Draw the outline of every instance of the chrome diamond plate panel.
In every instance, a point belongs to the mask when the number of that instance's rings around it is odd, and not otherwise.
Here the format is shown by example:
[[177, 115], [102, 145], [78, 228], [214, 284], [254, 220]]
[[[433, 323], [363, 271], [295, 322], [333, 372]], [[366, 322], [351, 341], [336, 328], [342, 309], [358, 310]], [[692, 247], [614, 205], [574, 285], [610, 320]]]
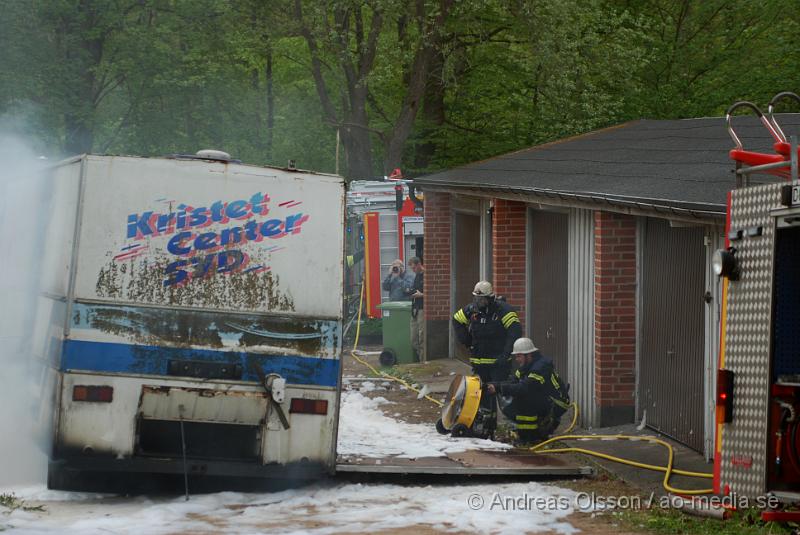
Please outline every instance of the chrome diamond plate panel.
[[[737, 249], [736, 256], [740, 264], [742, 278], [729, 284], [726, 330], [725, 368], [734, 371], [734, 392], [733, 423], [723, 425], [720, 488], [729, 485], [731, 491], [740, 495], [759, 496], [766, 492], [766, 460], [768, 413], [769, 368], [774, 234], [774, 221], [770, 214], [771, 210], [780, 208], [780, 188], [786, 183], [779, 183], [733, 190], [731, 200], [731, 231], [742, 230], [746, 236], [730, 244]], [[747, 237], [747, 229], [762, 228], [762, 236]]]

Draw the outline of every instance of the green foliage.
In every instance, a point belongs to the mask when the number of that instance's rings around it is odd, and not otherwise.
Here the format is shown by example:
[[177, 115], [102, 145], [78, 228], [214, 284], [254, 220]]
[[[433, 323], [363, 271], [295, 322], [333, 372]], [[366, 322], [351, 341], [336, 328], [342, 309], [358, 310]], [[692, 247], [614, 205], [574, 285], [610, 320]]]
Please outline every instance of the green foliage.
[[667, 535], [681, 534], [690, 535], [776, 535], [793, 533], [792, 529], [784, 524], [760, 521], [760, 511], [754, 509], [735, 511], [730, 518], [724, 521], [714, 519], [691, 516], [678, 510], [657, 508], [647, 510], [630, 510], [613, 513], [618, 517], [630, 528], [655, 533]]
[[12, 493], [2, 493], [0, 496], [0, 506], [7, 508], [6, 514], [18, 509], [28, 512], [41, 512], [45, 511], [44, 506], [29, 506], [25, 504], [25, 502], [17, 497]]
[[443, 148], [431, 167], [439, 168], [483, 158], [594, 129], [625, 120], [636, 115], [637, 110], [631, 109], [629, 98], [640, 90], [640, 82], [630, 76], [630, 67], [644, 62], [640, 24], [629, 14], [619, 13], [597, 1], [584, 2], [578, 10], [573, 3], [558, 0], [546, 0], [538, 3], [514, 2], [506, 10], [495, 15], [496, 32], [478, 46], [454, 46], [445, 66], [445, 74], [452, 89], [447, 94], [448, 121], [444, 128], [434, 132], [434, 142]]
[[704, 2], [693, 2], [670, 0], [643, 0], [622, 3], [647, 21], [647, 38], [651, 53], [644, 70], [637, 73], [645, 87], [644, 111], [654, 118], [675, 118], [719, 114], [734, 100], [749, 99], [764, 103], [782, 88], [791, 87], [797, 91], [798, 73], [786, 68], [771, 69], [774, 64], [796, 65], [797, 53], [786, 40], [796, 40], [798, 36], [797, 14], [788, 13], [783, 3], [773, 0], [754, 2], [747, 0], [712, 0]]
[[[218, 147], [249, 163], [283, 165], [292, 158], [303, 168], [332, 172], [337, 169], [337, 128], [340, 134], [339, 171], [357, 170], [357, 179], [377, 175], [400, 163], [408, 175], [426, 173], [638, 118], [672, 118], [719, 115], [735, 100], [748, 99], [762, 104], [780, 90], [800, 90], [800, 12], [777, 0], [704, 0], [588, 0], [578, 3], [561, 0], [425, 0], [413, 3], [390, 0], [277, 0], [269, 3], [256, 0], [14, 0], [5, 3], [0, 29], [0, 117], [5, 128], [34, 139], [35, 148], [44, 154], [63, 155], [84, 151], [150, 156]], [[424, 89], [414, 84], [423, 74]], [[374, 48], [368, 36], [375, 30]]]
[[[380, 371], [387, 376], [402, 380], [411, 385], [414, 386], [416, 382], [416, 380], [410, 370], [404, 366], [400, 365], [397, 365], [386, 368], [382, 368]], [[419, 384], [414, 388], [418, 388], [421, 386]]]
[[361, 325], [359, 334], [363, 337], [369, 337], [382, 336], [382, 318], [368, 318], [363, 320]]

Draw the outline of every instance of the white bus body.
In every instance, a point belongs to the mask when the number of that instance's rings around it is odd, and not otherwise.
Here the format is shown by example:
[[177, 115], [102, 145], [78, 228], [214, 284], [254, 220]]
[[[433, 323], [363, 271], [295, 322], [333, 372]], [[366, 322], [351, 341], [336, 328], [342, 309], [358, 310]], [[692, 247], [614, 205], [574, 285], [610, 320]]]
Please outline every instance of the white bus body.
[[90, 472], [187, 473], [191, 476], [305, 477], [334, 472], [340, 384], [344, 219], [344, 185], [342, 177], [189, 158], [149, 158], [88, 156], [66, 160], [53, 169], [53, 202], [48, 211], [47, 248], [41, 263], [42, 295], [37, 310], [37, 337], [45, 342], [35, 351], [46, 358], [53, 372], [52, 450], [48, 481], [51, 488], [75, 488], [76, 477]]

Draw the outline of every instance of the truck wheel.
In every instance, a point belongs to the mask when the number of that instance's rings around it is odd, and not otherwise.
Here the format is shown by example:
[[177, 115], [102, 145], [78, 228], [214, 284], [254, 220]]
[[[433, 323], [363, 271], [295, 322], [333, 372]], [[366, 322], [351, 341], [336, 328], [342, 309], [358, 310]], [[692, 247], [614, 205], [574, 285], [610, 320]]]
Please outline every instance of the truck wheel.
[[380, 353], [379, 360], [380, 364], [385, 367], [389, 367], [395, 365], [397, 362], [397, 358], [395, 352], [391, 349], [386, 348]]
[[463, 424], [456, 424], [451, 430], [451, 436], [459, 438], [469, 436], [470, 432], [469, 428]]
[[445, 435], [449, 434], [449, 431], [445, 428], [441, 419], [438, 419], [436, 423], [436, 429], [439, 434]]

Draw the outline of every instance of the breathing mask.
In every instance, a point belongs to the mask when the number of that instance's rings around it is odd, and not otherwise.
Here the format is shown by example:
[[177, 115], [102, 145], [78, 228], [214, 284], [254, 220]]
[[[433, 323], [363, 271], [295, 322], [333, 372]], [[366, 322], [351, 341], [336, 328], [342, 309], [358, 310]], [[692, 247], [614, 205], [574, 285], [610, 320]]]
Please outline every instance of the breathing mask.
[[474, 301], [475, 305], [481, 310], [485, 310], [491, 302], [492, 298], [489, 296], [475, 296]]

